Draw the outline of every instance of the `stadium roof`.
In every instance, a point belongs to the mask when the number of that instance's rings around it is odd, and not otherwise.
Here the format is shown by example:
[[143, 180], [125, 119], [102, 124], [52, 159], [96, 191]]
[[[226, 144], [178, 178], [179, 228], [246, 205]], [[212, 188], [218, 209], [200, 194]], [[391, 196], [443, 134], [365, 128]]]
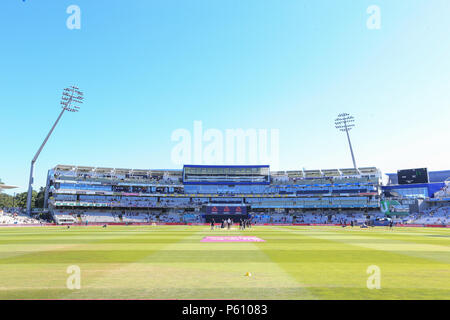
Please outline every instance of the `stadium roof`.
[[357, 170], [353, 168], [346, 168], [344, 169], [340, 169], [340, 171], [341, 171], [343, 175], [357, 175], [359, 174]]
[[63, 171], [71, 171], [87, 173], [91, 172], [94, 173], [114, 173], [118, 174], [141, 175], [147, 175], [147, 174], [156, 176], [162, 174], [167, 173], [171, 175], [181, 175], [182, 169], [142, 169], [120, 168], [97, 167], [87, 166], [61, 165], [58, 165], [52, 169], [54, 170]]
[[[354, 175], [375, 175], [380, 174], [380, 170], [375, 167], [362, 167], [357, 169], [352, 168], [334, 169], [297, 170], [283, 171], [272, 171], [269, 173], [273, 176], [283, 176], [287, 175], [291, 177], [317, 178], [326, 177], [334, 177]], [[71, 171], [87, 173], [91, 172], [94, 173], [110, 173], [136, 175], [146, 175], [157, 176], [167, 174], [171, 176], [177, 176], [182, 174], [182, 169], [142, 169], [120, 168], [94, 167], [88, 166], [58, 165], [52, 170], [65, 171]], [[256, 166], [241, 166], [244, 167], [269, 167], [266, 165], [258, 165]], [[212, 165], [208, 166], [197, 166], [200, 167], [225, 167], [223, 166], [215, 166]], [[194, 165], [186, 165], [183, 167], [197, 167]], [[229, 166], [232, 167], [242, 167], [240, 166]]]
[[0, 183], [0, 191], [2, 191], [4, 189], [13, 189], [18, 188], [17, 186], [7, 185]]
[[450, 180], [450, 170], [444, 170], [442, 171], [433, 171], [429, 172], [429, 176], [430, 182], [443, 182], [449, 180]]
[[329, 177], [339, 176], [340, 174], [338, 169], [323, 169], [321, 170], [323, 175]]

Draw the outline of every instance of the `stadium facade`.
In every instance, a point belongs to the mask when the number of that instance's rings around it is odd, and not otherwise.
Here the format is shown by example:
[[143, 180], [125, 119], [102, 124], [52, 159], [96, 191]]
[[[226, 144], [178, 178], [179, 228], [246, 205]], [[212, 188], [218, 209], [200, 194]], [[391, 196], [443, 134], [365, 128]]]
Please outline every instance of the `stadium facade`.
[[289, 215], [291, 220], [304, 213], [319, 212], [326, 217], [326, 212], [338, 212], [371, 214], [380, 212], [381, 172], [376, 167], [312, 170], [284, 171], [270, 171], [269, 165], [247, 166], [227, 166], [185, 165], [182, 170], [146, 170], [59, 165], [48, 171], [45, 201], [45, 206], [49, 208], [58, 223], [112, 222], [121, 223], [151, 222], [155, 220], [167, 222], [207, 222], [211, 220], [220, 221], [224, 218], [239, 219], [264, 216], [273, 222], [281, 215]]
[[389, 200], [390, 208], [384, 207], [382, 202], [382, 211], [388, 214], [394, 214], [404, 212], [415, 212], [420, 213], [430, 211], [435, 211], [443, 207], [450, 207], [450, 170], [444, 170], [440, 171], [431, 171], [427, 173], [427, 183], [415, 183], [399, 184], [398, 173], [387, 173], [388, 181], [386, 185], [382, 187], [382, 197]]

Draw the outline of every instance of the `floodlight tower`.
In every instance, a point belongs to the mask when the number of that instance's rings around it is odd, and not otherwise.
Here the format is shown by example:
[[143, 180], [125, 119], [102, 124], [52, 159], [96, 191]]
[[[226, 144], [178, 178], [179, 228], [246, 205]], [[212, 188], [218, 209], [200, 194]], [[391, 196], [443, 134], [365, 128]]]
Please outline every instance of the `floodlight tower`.
[[30, 173], [28, 190], [27, 199], [27, 214], [31, 217], [31, 207], [32, 193], [33, 175], [34, 165], [38, 157], [42, 150], [52, 133], [63, 114], [66, 110], [70, 112], [78, 112], [80, 108], [79, 105], [83, 103], [83, 92], [81, 92], [77, 86], [71, 86], [64, 89], [63, 91], [61, 100], [62, 110], [52, 127], [48, 134], [35, 155], [31, 162], [31, 166]]
[[347, 113], [343, 113], [339, 114], [335, 121], [335, 127], [339, 130], [343, 132], [346, 132], [350, 149], [351, 154], [354, 168], [357, 170], [356, 162], [355, 159], [350, 139], [349, 132], [355, 125], [355, 121], [353, 116], [352, 116]]

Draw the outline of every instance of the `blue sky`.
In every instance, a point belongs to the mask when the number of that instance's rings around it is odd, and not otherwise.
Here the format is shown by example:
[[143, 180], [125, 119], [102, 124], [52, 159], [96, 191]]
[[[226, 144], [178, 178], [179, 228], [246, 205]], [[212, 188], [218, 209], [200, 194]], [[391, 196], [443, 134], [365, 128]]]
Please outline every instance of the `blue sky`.
[[[4, 182], [20, 186], [15, 191], [26, 191], [30, 161], [60, 111], [59, 101], [63, 87], [76, 84], [85, 92], [86, 100], [79, 113], [66, 113], [39, 158], [35, 170], [35, 188], [44, 185], [47, 170], [58, 164], [67, 164], [132, 168], [181, 168], [171, 160], [171, 151], [176, 143], [170, 140], [172, 132], [182, 127], [193, 133], [193, 121], [202, 121], [204, 129], [279, 129], [279, 170], [352, 167], [346, 137], [334, 128], [334, 120], [339, 113], [348, 112], [355, 116], [357, 124], [351, 135], [358, 166], [377, 166], [387, 173], [403, 168], [427, 167], [431, 170], [449, 169], [450, 69], [450, 4], [448, 0], [295, 1], [227, 0], [152, 1], [144, 0], [123, 1], [81, 0], [3, 0], [0, 4], [0, 119], [2, 134], [0, 141], [0, 177]], [[67, 7], [74, 4], [81, 8], [81, 30], [71, 30], [66, 27]], [[377, 4], [381, 11], [381, 30], [370, 30], [366, 27], [367, 7]]]

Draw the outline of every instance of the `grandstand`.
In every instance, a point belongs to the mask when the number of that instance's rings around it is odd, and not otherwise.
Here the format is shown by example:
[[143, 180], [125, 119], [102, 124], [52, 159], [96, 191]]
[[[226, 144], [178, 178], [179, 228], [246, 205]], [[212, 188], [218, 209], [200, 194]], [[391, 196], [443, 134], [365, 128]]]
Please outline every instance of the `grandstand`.
[[[35, 219], [23, 214], [21, 208], [15, 207], [9, 208], [0, 208], [0, 225], [12, 225], [35, 224], [39, 224], [40, 222], [39, 220]], [[4, 184], [0, 179], [0, 194], [4, 190], [8, 190], [17, 188], [16, 186], [8, 185]]]
[[0, 209], [0, 225], [25, 225], [40, 224], [40, 221], [36, 219], [30, 217], [22, 213], [20, 208], [7, 208], [3, 209]]
[[[438, 217], [440, 212], [447, 212], [443, 208], [450, 207], [450, 170], [445, 170], [441, 171], [431, 171], [427, 173], [428, 178], [426, 182], [411, 181], [410, 183], [399, 184], [398, 173], [387, 173], [388, 180], [386, 185], [382, 187], [382, 198], [386, 199], [390, 204], [389, 208], [385, 208], [384, 212], [389, 215], [395, 215], [399, 223], [440, 225], [447, 224], [449, 220], [444, 216]], [[433, 216], [434, 211], [438, 214]]]
[[[60, 165], [48, 171], [45, 199], [45, 206], [49, 208], [57, 223], [147, 223], [155, 221], [171, 223], [201, 223], [214, 219], [218, 222], [228, 216], [235, 221], [245, 218], [253, 218], [255, 222], [268, 223], [293, 223], [300, 220], [298, 216], [309, 216], [306, 220], [327, 223], [342, 219], [331, 217], [337, 212], [344, 214], [356, 212], [361, 216], [380, 213], [381, 173], [375, 166], [356, 169], [338, 169], [282, 171], [270, 172], [270, 166], [211, 166], [185, 165], [182, 170], [150, 170]], [[315, 214], [319, 210], [322, 218]]]

